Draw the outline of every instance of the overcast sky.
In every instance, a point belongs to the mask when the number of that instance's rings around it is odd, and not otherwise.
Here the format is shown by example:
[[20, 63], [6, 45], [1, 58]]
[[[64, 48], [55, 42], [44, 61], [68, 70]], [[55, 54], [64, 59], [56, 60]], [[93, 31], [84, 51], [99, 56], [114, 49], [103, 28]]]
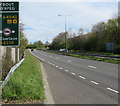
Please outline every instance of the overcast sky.
[[[42, 40], [40, 41], [45, 42], [48, 40], [50, 42], [51, 42], [53, 38], [59, 34], [60, 32], [64, 32], [65, 28], [64, 29], [65, 19], [65, 14], [67, 17], [67, 31], [76, 32], [77, 32], [79, 28], [84, 28], [85, 30], [85, 32], [89, 32], [92, 26], [97, 23], [102, 21], [106, 21], [114, 16], [114, 14], [117, 14], [118, 12], [118, 4], [117, 0], [111, 0], [115, 2], [20, 2], [20, 19], [25, 26], [24, 27], [24, 32], [30, 43], [38, 40]], [[63, 16], [58, 16], [59, 14]], [[46, 1], [48, 0], [44, 0]]]

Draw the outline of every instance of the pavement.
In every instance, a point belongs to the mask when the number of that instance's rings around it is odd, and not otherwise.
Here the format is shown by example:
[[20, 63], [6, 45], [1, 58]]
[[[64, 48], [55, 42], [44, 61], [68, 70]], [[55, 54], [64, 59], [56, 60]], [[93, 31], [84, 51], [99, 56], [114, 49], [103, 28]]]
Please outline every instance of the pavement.
[[83, 59], [67, 56], [50, 53], [45, 52], [36, 50], [31, 52], [40, 59], [43, 65], [46, 75], [47, 80], [49, 85], [52, 96], [54, 100], [55, 104], [118, 104], [118, 92], [119, 94], [118, 87], [118, 65], [109, 63], [95, 61], [93, 60], [89, 60]]

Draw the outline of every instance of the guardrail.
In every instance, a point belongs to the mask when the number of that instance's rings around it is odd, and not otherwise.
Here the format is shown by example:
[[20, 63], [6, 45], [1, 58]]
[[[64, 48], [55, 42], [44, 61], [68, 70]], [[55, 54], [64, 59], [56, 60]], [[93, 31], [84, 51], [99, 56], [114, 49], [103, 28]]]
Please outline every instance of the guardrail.
[[97, 57], [106, 58], [117, 59], [115, 60], [120, 60], [120, 56], [116, 56], [106, 55], [92, 54], [85, 53], [81, 53], [69, 52], [58, 51], [50, 50], [46, 50], [44, 51], [49, 51], [59, 53], [65, 53], [70, 54], [83, 55]]
[[14, 71], [21, 65], [25, 58], [24, 58], [16, 64], [11, 68], [4, 81], [1, 82], [0, 88], [2, 89], [6, 84], [9, 80]]

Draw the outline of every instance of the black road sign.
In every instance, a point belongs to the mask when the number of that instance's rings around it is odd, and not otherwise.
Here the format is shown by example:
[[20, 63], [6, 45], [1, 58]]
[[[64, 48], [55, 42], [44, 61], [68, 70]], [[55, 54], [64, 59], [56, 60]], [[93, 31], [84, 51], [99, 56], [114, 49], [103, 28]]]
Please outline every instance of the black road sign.
[[0, 23], [2, 23], [0, 27], [0, 45], [7, 46], [18, 46], [19, 44], [19, 2], [0, 2]]

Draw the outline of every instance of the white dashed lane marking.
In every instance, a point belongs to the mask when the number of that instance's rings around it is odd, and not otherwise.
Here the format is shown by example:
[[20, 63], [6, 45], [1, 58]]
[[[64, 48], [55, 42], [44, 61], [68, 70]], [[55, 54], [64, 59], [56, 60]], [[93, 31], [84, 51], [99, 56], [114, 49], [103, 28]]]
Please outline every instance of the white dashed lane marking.
[[94, 81], [89, 81], [92, 82], [94, 84], [98, 85], [100, 84]]
[[96, 69], [96, 67], [89, 65], [88, 67]]
[[82, 76], [78, 76], [81, 77], [79, 78], [86, 79], [86, 78]]
[[119, 93], [119, 92], [113, 89], [108, 87], [107, 89], [113, 92], [118, 93]]
[[66, 70], [64, 71], [68, 72], [70, 71]]
[[77, 75], [75, 73], [71, 72], [72, 75]]
[[61, 70], [64, 68], [60, 67]]
[[[54, 65], [56, 64], [53, 64], [49, 62], [48, 62], [47, 61], [37, 56], [36, 56], [32, 53], [31, 52], [32, 55], [38, 58], [43, 61], [46, 61], [46, 62], [53, 65], [53, 66], [57, 67], [58, 68], [59, 67], [62, 71], [63, 68], [56, 65], [56, 66]], [[113, 92], [118, 94], [120, 92], [111, 88], [107, 87], [106, 89]], [[101, 85], [97, 82], [92, 80], [93, 81], [89, 81], [92, 83], [97, 85]], [[90, 65], [88, 65], [88, 67], [96, 69], [97, 67]], [[83, 79], [87, 79], [85, 77], [81, 76], [79, 76], [79, 78]], [[73, 72], [69, 72], [73, 75], [77, 75], [77, 74]], [[63, 71], [68, 72], [70, 71], [66, 69]], [[66, 61], [70, 62], [72, 61], [68, 60]], [[56, 58], [59, 59], [59, 57]], [[47, 55], [46, 54], [46, 56], [47, 56]], [[50, 55], [50, 57], [51, 57], [51, 56]]]
[[68, 60], [66, 61], [70, 62], [72, 61]]

